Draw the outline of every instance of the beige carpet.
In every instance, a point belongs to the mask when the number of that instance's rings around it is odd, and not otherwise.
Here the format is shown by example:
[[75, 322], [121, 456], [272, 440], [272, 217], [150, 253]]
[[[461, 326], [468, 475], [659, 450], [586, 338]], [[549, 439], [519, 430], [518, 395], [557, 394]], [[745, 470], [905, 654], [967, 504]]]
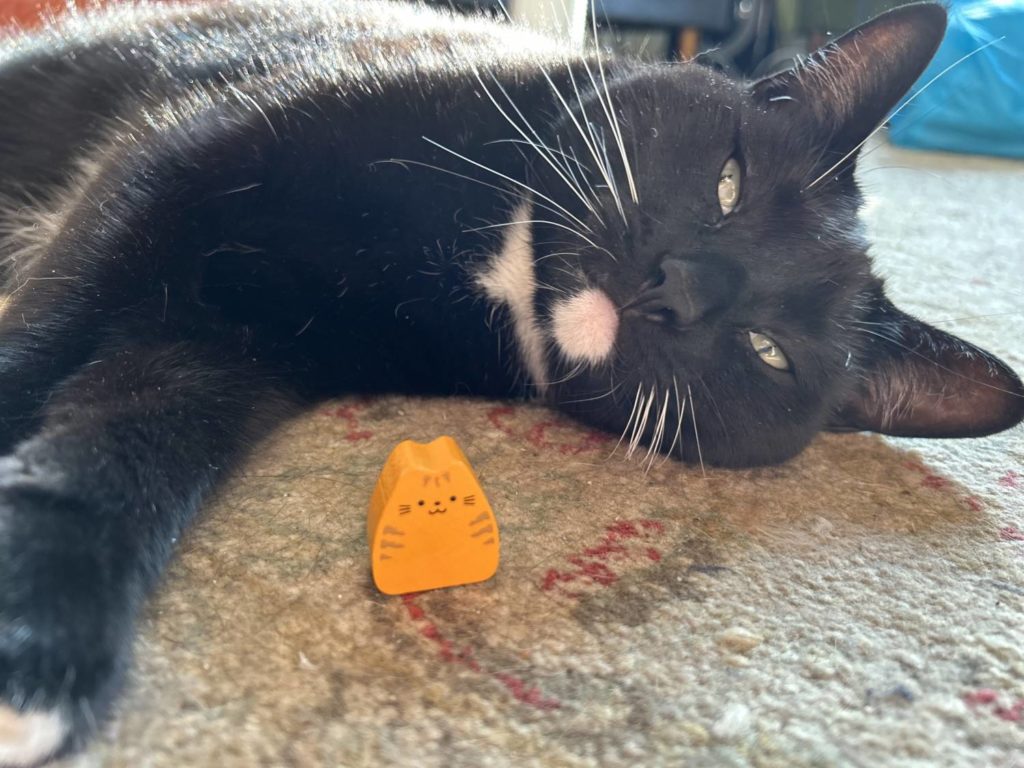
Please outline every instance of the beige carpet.
[[[118, 717], [89, 752], [65, 766], [466, 766], [1024, 766], [1024, 430], [967, 442], [886, 441], [863, 435], [825, 437], [787, 466], [752, 472], [707, 471], [666, 464], [644, 476], [637, 466], [607, 456], [612, 444], [532, 407], [499, 403], [388, 398], [330, 403], [293, 422], [261, 448], [186, 539], [167, 582], [144, 618], [135, 674]], [[994, 350], [1023, 371], [1024, 164], [901, 152], [883, 146], [867, 158], [868, 213], [881, 268], [904, 305]], [[472, 459], [502, 526], [503, 560], [496, 579], [481, 585], [394, 599], [377, 594], [370, 581], [364, 517], [377, 472], [392, 446], [403, 438], [427, 439], [451, 433]]]

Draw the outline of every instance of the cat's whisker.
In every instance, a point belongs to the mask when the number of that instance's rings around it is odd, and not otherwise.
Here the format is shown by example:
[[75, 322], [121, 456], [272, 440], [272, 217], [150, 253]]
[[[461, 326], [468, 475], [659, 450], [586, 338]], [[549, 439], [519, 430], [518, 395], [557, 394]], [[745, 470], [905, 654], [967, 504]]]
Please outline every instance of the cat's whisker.
[[395, 158], [373, 161], [370, 165], [394, 164], [401, 167], [412, 166], [422, 167], [478, 184], [482, 186], [510, 196], [537, 208], [541, 208], [563, 219], [568, 223], [572, 223], [572, 219], [568, 218], [565, 214], [555, 208], [534, 200], [528, 195], [508, 188], [489, 183], [473, 177], [442, 167], [419, 161]]
[[563, 384], [571, 380], [584, 370], [587, 364], [585, 361], [579, 363], [568, 371], [565, 375], [558, 379], [549, 380], [538, 386], [548, 387]]
[[[541, 70], [549, 86], [582, 138], [584, 144], [596, 163], [609, 188], [613, 189], [613, 184], [601, 162], [593, 136], [584, 130], [580, 122], [554, 82], [546, 72]], [[590, 125], [579, 89], [570, 65], [568, 71], [569, 78], [575, 92], [581, 115], [588, 127]], [[626, 217], [620, 201], [613, 191], [617, 208], [624, 221]]]
[[571, 232], [583, 240], [592, 247], [607, 254], [613, 261], [617, 261], [616, 257], [608, 250], [598, 245], [592, 240], [578, 231], [568, 226], [553, 221], [547, 220], [532, 219], [530, 220], [519, 220], [508, 222], [502, 222], [461, 230], [466, 233], [476, 232], [524, 224], [542, 224], [556, 227]]
[[698, 380], [706, 393], [718, 420], [722, 426], [724, 432], [728, 432], [723, 415], [709, 387], [702, 376], [698, 376]]
[[576, 223], [588, 231], [592, 231], [584, 222], [563, 206], [526, 183], [500, 172], [455, 151], [425, 136], [421, 136], [423, 140], [435, 147], [472, 165], [507, 181], [526, 190], [532, 194], [552, 205]]
[[1017, 316], [1024, 314], [1024, 312], [1017, 311], [1007, 312], [951, 318], [943, 320], [929, 320], [930, 325], [944, 325], [981, 319], [986, 319], [998, 317]]
[[646, 428], [652, 407], [655, 403], [656, 399], [656, 390], [652, 385], [649, 395], [645, 396], [646, 405], [640, 418], [634, 427], [634, 432], [626, 456], [627, 459], [631, 458], [639, 446]]
[[587, 398], [580, 398], [569, 400], [565, 400], [559, 401], [563, 404], [575, 404], [587, 402], [592, 402], [613, 396], [616, 391], [620, 388], [621, 384], [612, 387], [607, 391], [602, 394]]
[[[589, 177], [592, 172], [590, 168], [579, 160], [576, 154], [575, 148], [569, 147], [569, 155], [573, 160], [580, 172], [580, 177], [582, 181], [587, 187], [594, 200], [599, 202], [600, 198]], [[559, 135], [556, 139], [560, 149], [562, 149], [561, 137]]]
[[[575, 184], [582, 190], [584, 185], [592, 197], [594, 203], [599, 205], [599, 197], [594, 187], [589, 180], [588, 174], [593, 172], [578, 159], [573, 148], [570, 152], [566, 152], [562, 144], [561, 136], [556, 136], [558, 150], [545, 144], [539, 144], [545, 151], [562, 158], [566, 161], [562, 167], [569, 175]], [[497, 144], [532, 145], [532, 142], [527, 142], [522, 139], [506, 138], [484, 143], [487, 146]], [[604, 219], [598, 216], [600, 223], [605, 224]], [[573, 170], [573, 165], [580, 173]]]
[[673, 385], [674, 395], [677, 413], [677, 424], [675, 433], [671, 444], [666, 452], [664, 462], [669, 460], [677, 444], [680, 446], [680, 459], [683, 458], [682, 444], [680, 442], [685, 412], [686, 399], [680, 399], [677, 377], [673, 374]]
[[690, 403], [691, 420], [693, 424], [695, 441], [702, 474], [706, 479], [706, 472], [703, 460], [696, 415], [695, 403], [692, 392], [691, 386], [687, 384], [688, 399]]
[[663, 443], [667, 418], [669, 400], [669, 391], [666, 387], [664, 401], [656, 425], [648, 451], [643, 461], [647, 466], [644, 474], [648, 474], [653, 467], [660, 448]]
[[[608, 152], [607, 143], [605, 139], [603, 126], [598, 126], [599, 130], [594, 133], [599, 139], [599, 146], [603, 160], [606, 176], [610, 179], [612, 184], [615, 185], [614, 176], [614, 169]], [[616, 186], [611, 190], [617, 201], [619, 198], [619, 193]]]
[[609, 455], [609, 459], [615, 454], [625, 438], [626, 433], [630, 430], [631, 425], [638, 412], [638, 406], [641, 400], [643, 385], [641, 381], [638, 385], [632, 408], [629, 416], [625, 424], [619, 439]]
[[492, 80], [533, 138], [527, 135], [526, 131], [502, 108], [484, 82], [478, 71], [474, 70], [474, 75], [485, 94], [498, 111], [508, 122], [552, 169], [591, 212], [604, 224], [597, 210], [578, 185], [573, 183], [565, 172], [565, 168], [558, 162], [556, 157], [547, 151], [540, 136], [513, 100], [507, 91], [492, 73]]
[[[1022, 395], [1018, 393], [963, 374], [946, 366], [934, 359], [903, 343], [898, 339], [864, 327], [858, 327], [858, 331], [881, 338], [935, 366], [941, 370], [971, 383], [1005, 394], [1024, 399]], [[855, 321], [855, 325], [860, 324]]]
[[889, 120], [901, 112], [937, 81], [959, 65], [981, 52], [1005, 39], [1005, 35], [989, 41], [961, 57], [943, 69], [909, 97], [880, 124], [873, 130], [860, 142], [829, 168], [810, 183], [803, 191], [809, 190], [831, 174], [851, 157], [856, 154], [858, 150], [881, 130], [885, 127]]
[[600, 76], [604, 90], [604, 97], [602, 97], [601, 92], [588, 65], [584, 62], [588, 74], [592, 82], [598, 99], [601, 104], [608, 119], [619, 149], [633, 204], [639, 204], [638, 193], [634, 180], [630, 163], [625, 149], [620, 127], [611, 98], [603, 64], [597, 32], [596, 11], [596, 5], [591, 3], [591, 20], [593, 35], [593, 40]]

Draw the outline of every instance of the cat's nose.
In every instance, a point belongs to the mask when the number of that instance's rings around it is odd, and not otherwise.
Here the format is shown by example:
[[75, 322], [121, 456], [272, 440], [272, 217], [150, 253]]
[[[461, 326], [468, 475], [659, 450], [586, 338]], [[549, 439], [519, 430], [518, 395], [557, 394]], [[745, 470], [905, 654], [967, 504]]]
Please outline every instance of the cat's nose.
[[738, 293], [740, 281], [736, 273], [723, 265], [679, 259], [666, 259], [661, 265], [658, 275], [639, 296], [623, 308], [626, 314], [642, 317], [646, 320], [679, 328], [688, 327], [717, 312], [728, 308], [734, 301]]

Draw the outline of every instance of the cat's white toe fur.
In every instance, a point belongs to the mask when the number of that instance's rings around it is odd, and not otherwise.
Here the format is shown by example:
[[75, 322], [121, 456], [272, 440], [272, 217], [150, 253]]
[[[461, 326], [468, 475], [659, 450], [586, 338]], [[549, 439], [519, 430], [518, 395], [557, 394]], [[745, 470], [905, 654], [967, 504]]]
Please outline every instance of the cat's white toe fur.
[[618, 330], [619, 320], [617, 309], [609, 296], [599, 289], [590, 288], [555, 304], [552, 314], [552, 333], [555, 341], [566, 358], [573, 362], [601, 363], [612, 351]]
[[28, 711], [20, 713], [6, 706], [0, 705], [0, 766], [10, 767], [31, 766], [51, 755], [61, 747], [69, 731], [69, 725], [65, 718], [56, 710], [44, 711]]

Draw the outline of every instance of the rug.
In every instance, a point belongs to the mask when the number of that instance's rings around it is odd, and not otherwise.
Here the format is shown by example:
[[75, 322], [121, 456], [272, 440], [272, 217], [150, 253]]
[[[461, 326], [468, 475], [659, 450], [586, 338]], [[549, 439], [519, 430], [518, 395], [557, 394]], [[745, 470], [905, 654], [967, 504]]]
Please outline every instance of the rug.
[[[661, 463], [648, 471], [612, 452], [615, 442], [526, 404], [388, 397], [327, 402], [288, 424], [266, 442], [208, 506], [142, 619], [133, 675], [117, 715], [86, 752], [59, 765], [81, 767], [404, 766], [451, 768], [493, 766], [990, 766], [1022, 768], [1024, 758], [1024, 429], [970, 441], [889, 440], [867, 435], [824, 436], [788, 465], [753, 471], [721, 471]], [[987, 347], [1024, 372], [1021, 301], [1024, 296], [1024, 164], [899, 151], [880, 143], [869, 148], [861, 170], [875, 255], [895, 299], [908, 310]], [[370, 576], [364, 517], [377, 474], [393, 445], [404, 439], [428, 440], [440, 434], [454, 435], [472, 461], [502, 527], [502, 562], [495, 579], [473, 586], [392, 598], [375, 591]]]

